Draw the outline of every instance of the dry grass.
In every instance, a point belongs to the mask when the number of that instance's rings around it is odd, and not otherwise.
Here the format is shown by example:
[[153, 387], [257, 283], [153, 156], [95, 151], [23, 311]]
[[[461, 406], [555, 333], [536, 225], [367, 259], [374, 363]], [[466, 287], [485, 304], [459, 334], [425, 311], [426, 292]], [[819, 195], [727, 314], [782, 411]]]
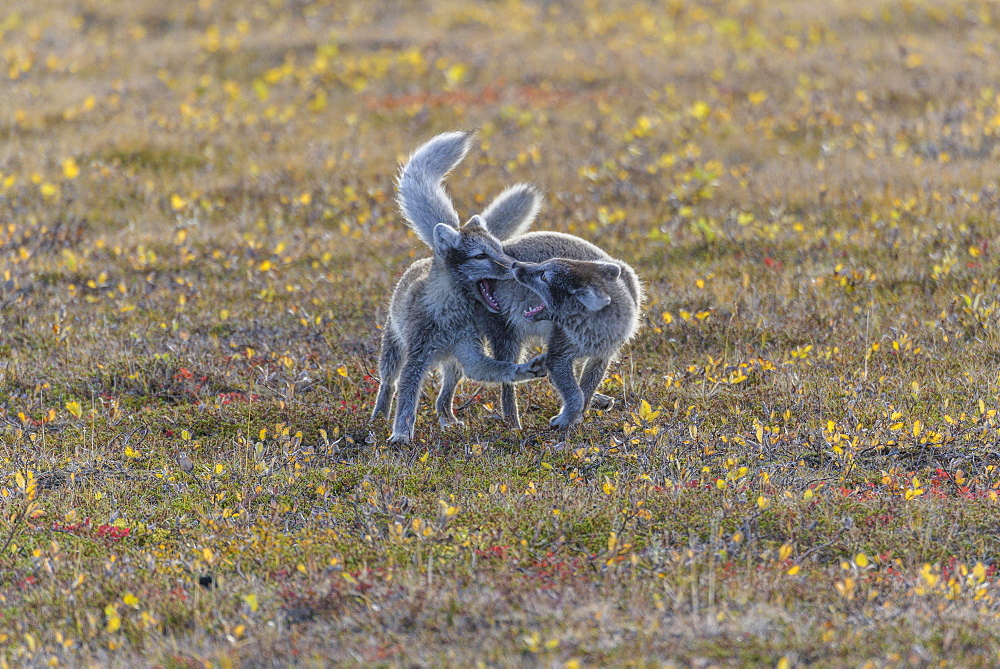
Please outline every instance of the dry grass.
[[[326, 664], [553, 666], [651, 665], [992, 666], [1000, 660], [998, 613], [1000, 374], [995, 241], [1000, 223], [1000, 93], [996, 89], [1000, 12], [991, 2], [499, 2], [68, 3], [38, 0], [0, 14], [0, 644], [0, 663], [135, 666]], [[424, 249], [395, 212], [392, 180], [400, 160], [422, 140], [453, 128], [478, 128], [479, 145], [449, 184], [465, 216], [513, 181], [534, 181], [547, 191], [540, 227], [582, 234], [638, 268], [648, 287], [644, 329], [604, 383], [620, 408], [591, 416], [567, 444], [544, 428], [558, 400], [546, 381], [523, 391], [525, 431], [513, 434], [495, 418], [496, 389], [462, 386], [463, 428], [442, 432], [425, 400], [413, 449], [385, 449], [386, 425], [369, 434], [379, 327], [394, 280]]]

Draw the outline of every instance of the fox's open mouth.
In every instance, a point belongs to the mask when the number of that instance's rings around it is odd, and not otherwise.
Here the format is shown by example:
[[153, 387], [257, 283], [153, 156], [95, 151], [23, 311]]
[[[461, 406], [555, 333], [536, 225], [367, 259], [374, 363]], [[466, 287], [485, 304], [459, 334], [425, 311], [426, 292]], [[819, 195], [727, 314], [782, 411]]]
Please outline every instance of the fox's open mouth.
[[478, 284], [480, 295], [482, 296], [485, 306], [494, 313], [500, 313], [500, 306], [493, 292], [491, 282], [487, 279], [481, 279]]
[[546, 304], [542, 303], [537, 306], [523, 312], [523, 316], [527, 319], [531, 320], [536, 316], [545, 310], [545, 305]]

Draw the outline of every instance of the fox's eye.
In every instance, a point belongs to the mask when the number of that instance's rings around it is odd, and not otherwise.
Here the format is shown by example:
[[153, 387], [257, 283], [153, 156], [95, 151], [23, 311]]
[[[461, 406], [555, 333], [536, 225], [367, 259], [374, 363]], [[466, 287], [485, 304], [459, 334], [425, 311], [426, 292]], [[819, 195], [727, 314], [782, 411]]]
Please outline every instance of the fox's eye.
[[540, 275], [540, 280], [545, 283], [549, 283], [549, 277], [547, 272], [542, 272]]
[[480, 253], [472, 257], [472, 259], [479, 260], [484, 260], [488, 258], [488, 254], [484, 253]]

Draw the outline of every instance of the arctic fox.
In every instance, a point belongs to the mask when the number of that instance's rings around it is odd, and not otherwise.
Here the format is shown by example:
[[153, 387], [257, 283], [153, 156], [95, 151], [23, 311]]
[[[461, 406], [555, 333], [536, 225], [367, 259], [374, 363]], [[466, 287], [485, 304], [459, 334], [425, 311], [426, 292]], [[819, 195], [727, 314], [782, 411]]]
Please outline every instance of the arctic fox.
[[[447, 132], [417, 149], [404, 167], [399, 178], [400, 204], [407, 220], [419, 237], [433, 249], [433, 257], [414, 262], [397, 284], [391, 300], [379, 359], [380, 385], [372, 418], [389, 414], [394, 393], [397, 403], [390, 443], [407, 443], [413, 438], [417, 403], [425, 376], [431, 368], [440, 367], [443, 371], [442, 391], [435, 406], [443, 425], [455, 421], [452, 405], [454, 388], [463, 373], [476, 381], [512, 383], [545, 376], [543, 355], [520, 365], [512, 360], [500, 361], [487, 357], [483, 349], [483, 332], [479, 329], [478, 312], [499, 313], [500, 309], [493, 292], [494, 282], [510, 280], [513, 258], [504, 253], [500, 241], [487, 230], [482, 216], [475, 216], [460, 228], [458, 217], [440, 182], [467, 153], [469, 134]], [[534, 191], [526, 187], [508, 189], [483, 213], [500, 229], [522, 229], [538, 211]]]
[[[603, 378], [609, 363], [638, 329], [638, 317], [642, 296], [640, 283], [631, 267], [620, 261], [583, 261], [561, 258], [555, 258], [542, 263], [516, 262], [512, 267], [514, 279], [537, 295], [541, 302], [523, 311], [522, 317], [529, 322], [552, 321], [546, 361], [551, 381], [563, 398], [562, 410], [549, 421], [553, 427], [564, 430], [581, 421], [596, 388]], [[574, 360], [585, 360], [579, 382], [574, 373]]]

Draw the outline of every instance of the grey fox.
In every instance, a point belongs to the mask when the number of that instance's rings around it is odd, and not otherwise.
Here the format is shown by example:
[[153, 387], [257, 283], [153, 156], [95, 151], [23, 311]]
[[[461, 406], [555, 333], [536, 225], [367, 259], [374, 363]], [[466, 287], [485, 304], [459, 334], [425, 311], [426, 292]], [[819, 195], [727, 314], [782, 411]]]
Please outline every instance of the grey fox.
[[[485, 356], [477, 314], [499, 313], [500, 307], [493, 293], [494, 282], [511, 279], [510, 266], [515, 260], [503, 252], [500, 241], [487, 230], [483, 216], [475, 216], [461, 228], [458, 217], [440, 182], [466, 154], [470, 137], [467, 133], [445, 133], [417, 149], [402, 170], [399, 180], [400, 204], [406, 219], [419, 237], [433, 249], [433, 258], [418, 260], [408, 268], [394, 290], [383, 335], [379, 361], [380, 385], [372, 418], [389, 413], [398, 382], [397, 404], [390, 442], [407, 443], [413, 438], [417, 402], [426, 372], [434, 367], [442, 368], [443, 384], [436, 406], [441, 422], [446, 425], [455, 420], [452, 405], [454, 390], [463, 373], [477, 381], [511, 383], [545, 376], [544, 355], [520, 365], [511, 360], [499, 361]], [[506, 190], [482, 214], [499, 229], [514, 232], [525, 229], [537, 212], [537, 196], [531, 187], [517, 186]]]
[[[541, 298], [541, 303], [524, 310], [521, 316], [529, 322], [552, 321], [546, 362], [551, 380], [563, 398], [562, 410], [549, 421], [553, 427], [564, 430], [581, 421], [596, 388], [603, 378], [609, 363], [637, 330], [639, 310], [642, 299], [641, 286], [633, 269], [621, 261], [584, 261], [561, 258], [555, 258], [541, 263], [517, 262], [512, 266], [513, 278]], [[578, 359], [586, 359], [578, 382], [574, 373], [574, 362]]]

